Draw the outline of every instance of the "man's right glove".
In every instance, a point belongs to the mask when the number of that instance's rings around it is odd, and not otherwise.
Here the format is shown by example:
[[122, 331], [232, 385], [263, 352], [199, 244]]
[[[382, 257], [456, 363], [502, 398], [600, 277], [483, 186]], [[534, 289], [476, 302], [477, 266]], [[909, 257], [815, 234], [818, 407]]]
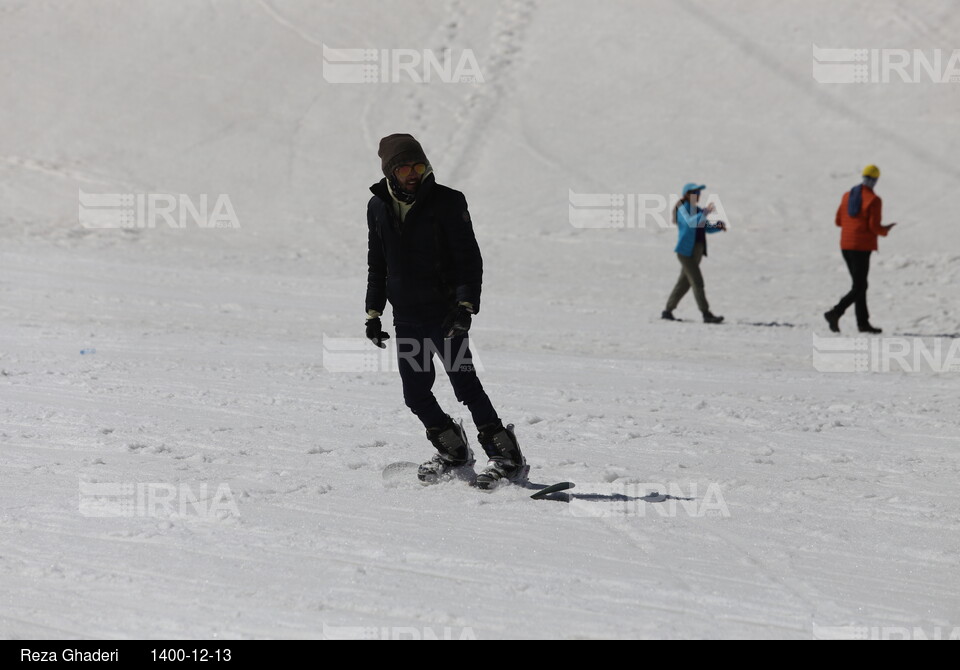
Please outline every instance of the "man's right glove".
[[472, 317], [474, 310], [472, 306], [468, 303], [460, 303], [447, 316], [441, 326], [441, 331], [445, 339], [461, 336], [468, 332], [471, 325]]
[[385, 340], [389, 339], [389, 335], [385, 332], [383, 332], [380, 317], [366, 319], [366, 337], [378, 347], [382, 349], [386, 348]]

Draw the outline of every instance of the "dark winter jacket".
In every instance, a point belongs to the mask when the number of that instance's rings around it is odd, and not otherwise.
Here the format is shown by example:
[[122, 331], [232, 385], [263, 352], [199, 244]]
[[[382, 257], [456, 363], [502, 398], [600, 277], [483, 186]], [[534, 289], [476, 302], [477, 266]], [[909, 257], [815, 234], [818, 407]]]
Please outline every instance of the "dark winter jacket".
[[401, 223], [396, 215], [385, 178], [371, 187], [372, 196], [367, 209], [368, 237], [368, 275], [365, 310], [383, 313], [387, 299], [391, 303], [395, 319], [416, 319], [421, 320], [441, 318], [460, 302], [472, 303], [475, 312], [479, 312], [482, 275], [482, 261], [464, 195], [457, 191], [436, 183], [432, 174], [427, 174], [419, 188], [416, 201]]

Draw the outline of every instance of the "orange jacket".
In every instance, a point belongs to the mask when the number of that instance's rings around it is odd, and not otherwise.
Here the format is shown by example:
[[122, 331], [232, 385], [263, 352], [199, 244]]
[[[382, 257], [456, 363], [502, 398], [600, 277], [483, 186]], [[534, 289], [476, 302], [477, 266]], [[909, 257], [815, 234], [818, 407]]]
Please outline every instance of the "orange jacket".
[[874, 251], [878, 249], [877, 236], [886, 236], [889, 232], [881, 226], [882, 206], [882, 199], [865, 185], [862, 189], [862, 203], [860, 212], [856, 217], [851, 217], [848, 212], [848, 204], [850, 196], [850, 192], [845, 193], [837, 212], [835, 222], [837, 226], [842, 228], [841, 235], [841, 250]]

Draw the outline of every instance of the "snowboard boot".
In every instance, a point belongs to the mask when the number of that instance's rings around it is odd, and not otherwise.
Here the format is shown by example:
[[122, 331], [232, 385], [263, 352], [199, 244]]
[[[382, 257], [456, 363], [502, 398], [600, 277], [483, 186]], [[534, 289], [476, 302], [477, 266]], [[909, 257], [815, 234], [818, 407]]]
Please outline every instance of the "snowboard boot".
[[711, 324], [718, 324], [724, 321], [724, 316], [717, 316], [713, 314], [709, 311], [705, 311], [703, 314], [703, 319], [704, 323]]
[[476, 487], [488, 490], [495, 488], [505, 481], [521, 484], [525, 483], [529, 472], [529, 468], [521, 452], [511, 424], [504, 428], [501, 421], [481, 427], [478, 437], [480, 443], [489, 460], [485, 469], [476, 477]]
[[874, 334], [881, 334], [883, 329], [875, 327], [868, 323], [859, 326], [859, 332], [863, 333]]
[[467, 442], [465, 433], [461, 423], [455, 422], [449, 416], [447, 425], [437, 428], [428, 428], [426, 434], [428, 439], [438, 451], [431, 459], [419, 466], [417, 475], [419, 480], [424, 484], [436, 484], [445, 474], [457, 474], [458, 470], [472, 467], [475, 463], [474, 455]]
[[664, 310], [661, 315], [661, 318], [664, 320], [676, 321], [677, 320], [673, 315], [672, 311], [668, 310]]
[[840, 329], [839, 324], [840, 315], [835, 312], [831, 310], [823, 314], [829, 325], [830, 331], [836, 333], [840, 333]]

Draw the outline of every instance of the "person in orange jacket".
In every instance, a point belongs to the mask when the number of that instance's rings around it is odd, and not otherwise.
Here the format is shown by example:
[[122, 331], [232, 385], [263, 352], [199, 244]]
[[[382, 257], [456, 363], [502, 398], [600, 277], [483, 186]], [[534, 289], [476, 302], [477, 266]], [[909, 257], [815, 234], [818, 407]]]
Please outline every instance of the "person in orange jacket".
[[878, 250], [877, 238], [888, 234], [896, 224], [882, 225], [882, 199], [873, 192], [881, 171], [873, 164], [864, 169], [862, 183], [844, 194], [835, 219], [836, 226], [841, 227], [841, 250], [853, 282], [852, 288], [834, 308], [824, 314], [831, 331], [839, 333], [839, 320], [850, 305], [854, 304], [859, 331], [865, 333], [881, 333], [881, 329], [870, 325], [866, 296], [871, 252]]

